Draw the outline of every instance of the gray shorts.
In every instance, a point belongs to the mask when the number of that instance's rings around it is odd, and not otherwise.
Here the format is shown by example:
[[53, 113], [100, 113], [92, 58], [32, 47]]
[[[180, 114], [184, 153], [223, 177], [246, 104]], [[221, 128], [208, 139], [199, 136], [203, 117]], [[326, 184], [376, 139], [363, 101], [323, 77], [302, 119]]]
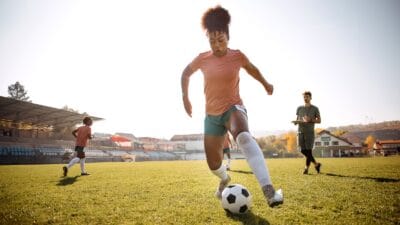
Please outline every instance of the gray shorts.
[[313, 149], [314, 141], [314, 133], [298, 133], [298, 143], [302, 151], [303, 150], [311, 150]]

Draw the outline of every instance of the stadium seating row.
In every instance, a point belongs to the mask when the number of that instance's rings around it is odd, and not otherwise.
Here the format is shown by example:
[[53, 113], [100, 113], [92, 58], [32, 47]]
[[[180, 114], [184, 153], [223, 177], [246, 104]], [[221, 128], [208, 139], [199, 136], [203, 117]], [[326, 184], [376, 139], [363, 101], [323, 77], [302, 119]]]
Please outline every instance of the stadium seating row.
[[0, 156], [25, 156], [44, 155], [55, 156], [64, 154], [64, 149], [60, 147], [59, 148], [55, 147], [37, 147], [17, 146], [0, 146]]
[[[0, 156], [38, 156], [42, 155], [49, 156], [62, 156], [69, 153], [69, 154], [73, 153], [73, 150], [69, 148], [58, 147], [54, 146], [38, 146], [34, 147], [28, 146], [0, 146]], [[148, 151], [147, 152], [135, 150], [133, 151], [111, 150], [107, 150], [87, 149], [85, 151], [87, 157], [121, 157], [127, 154], [134, 155], [147, 159], [154, 160], [172, 160], [177, 158], [176, 154], [170, 152]]]

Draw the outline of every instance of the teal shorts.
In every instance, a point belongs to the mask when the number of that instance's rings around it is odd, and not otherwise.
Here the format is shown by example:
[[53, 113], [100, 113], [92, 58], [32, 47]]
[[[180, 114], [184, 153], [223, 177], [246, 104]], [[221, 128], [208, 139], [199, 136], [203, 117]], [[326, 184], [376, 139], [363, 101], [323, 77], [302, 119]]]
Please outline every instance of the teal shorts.
[[230, 153], [230, 148], [224, 148], [223, 151], [224, 154]]
[[247, 115], [247, 112], [243, 105], [234, 105], [227, 110], [227, 111], [220, 115], [215, 116], [211, 115], [206, 115], [206, 116], [204, 120], [204, 135], [220, 136], [224, 136], [227, 132], [226, 124], [227, 124], [229, 120], [232, 113], [239, 110], [240, 111]]

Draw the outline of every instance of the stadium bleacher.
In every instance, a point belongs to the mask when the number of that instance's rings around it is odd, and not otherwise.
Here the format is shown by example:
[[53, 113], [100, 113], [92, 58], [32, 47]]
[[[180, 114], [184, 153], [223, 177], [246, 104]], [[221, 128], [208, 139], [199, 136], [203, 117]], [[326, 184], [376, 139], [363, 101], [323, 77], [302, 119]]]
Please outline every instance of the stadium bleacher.
[[[74, 151], [74, 141], [68, 140], [55, 140], [40, 138], [34, 138], [0, 137], [0, 164], [24, 164], [55, 163], [67, 163], [73, 155]], [[115, 146], [111, 147], [107, 146], [97, 146], [90, 143], [85, 149], [86, 156], [88, 162], [111, 162], [134, 161], [152, 161], [177, 160], [182, 159], [181, 155], [176, 154], [172, 152], [160, 151], [147, 151], [135, 149], [129, 149]]]
[[[71, 126], [81, 123], [83, 118], [88, 115], [61, 109], [59, 109], [33, 103], [0, 96], [0, 164], [16, 164], [39, 163], [65, 163], [69, 161], [73, 155], [75, 144], [73, 140], [59, 140], [50, 134], [49, 128], [57, 126]], [[108, 161], [123, 161], [127, 157], [136, 161], [159, 160], [171, 160], [182, 159], [179, 155], [171, 152], [157, 151], [147, 151], [130, 148], [124, 148], [116, 146], [106, 146], [98, 145], [94, 142], [85, 148], [86, 156], [89, 162]], [[102, 118], [90, 116], [94, 122], [102, 119]], [[20, 129], [21, 124], [26, 125], [27, 129]]]

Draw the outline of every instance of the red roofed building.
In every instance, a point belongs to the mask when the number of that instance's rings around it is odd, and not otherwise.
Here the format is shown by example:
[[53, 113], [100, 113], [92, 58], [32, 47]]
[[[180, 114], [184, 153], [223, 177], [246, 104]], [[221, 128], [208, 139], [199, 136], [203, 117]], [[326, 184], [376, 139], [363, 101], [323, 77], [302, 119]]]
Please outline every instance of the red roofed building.
[[131, 147], [132, 145], [132, 141], [129, 139], [123, 136], [116, 135], [112, 135], [110, 138], [112, 142], [113, 142], [117, 145], [121, 147]]
[[382, 154], [385, 156], [391, 155], [395, 155], [400, 154], [400, 140], [378, 140], [374, 145], [373, 149], [374, 151], [374, 155], [377, 154]]

